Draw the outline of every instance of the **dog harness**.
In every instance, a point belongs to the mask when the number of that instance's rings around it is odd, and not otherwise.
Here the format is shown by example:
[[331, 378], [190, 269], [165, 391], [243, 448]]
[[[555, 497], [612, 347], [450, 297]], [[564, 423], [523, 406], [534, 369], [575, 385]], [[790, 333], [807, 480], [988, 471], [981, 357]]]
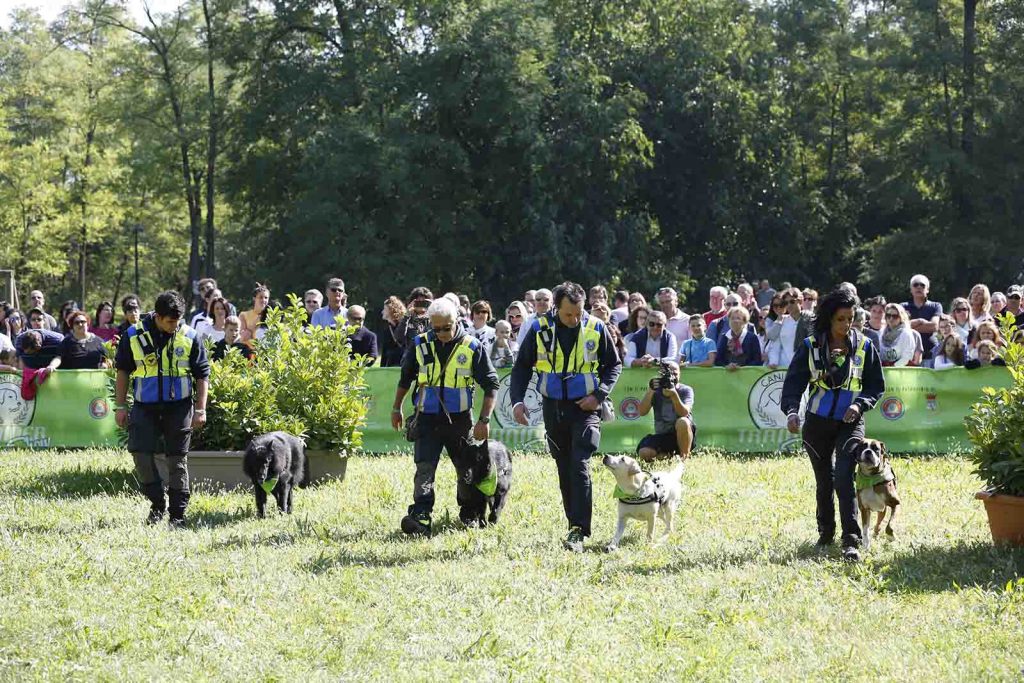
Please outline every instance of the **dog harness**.
[[872, 488], [877, 485], [887, 483], [896, 479], [890, 464], [886, 462], [882, 469], [878, 473], [867, 475], [861, 473], [859, 466], [856, 472], [855, 479], [855, 487], [858, 492], [868, 488]]
[[643, 482], [635, 494], [629, 494], [622, 490], [622, 488], [618, 485], [616, 485], [612, 496], [624, 504], [631, 505], [638, 505], [656, 502], [663, 504], [667, 498], [667, 492], [664, 485], [658, 476], [654, 475], [648, 475], [647, 479]]
[[532, 323], [531, 331], [535, 335], [537, 355], [534, 367], [537, 376], [536, 385], [538, 392], [544, 397], [559, 400], [577, 400], [593, 393], [598, 387], [598, 348], [604, 332], [603, 323], [594, 316], [584, 315], [580, 323], [580, 330], [571, 353], [566, 355], [557, 340], [556, 317], [550, 313], [539, 317]]
[[269, 495], [273, 490], [278, 482], [279, 478], [275, 477], [275, 478], [268, 479], [262, 482], [261, 486]]

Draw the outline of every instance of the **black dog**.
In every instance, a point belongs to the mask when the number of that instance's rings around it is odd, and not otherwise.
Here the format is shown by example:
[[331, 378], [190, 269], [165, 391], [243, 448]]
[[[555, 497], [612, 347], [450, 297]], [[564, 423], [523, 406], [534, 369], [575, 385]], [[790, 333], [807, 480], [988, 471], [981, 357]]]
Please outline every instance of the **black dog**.
[[[460, 506], [460, 520], [468, 526], [484, 526], [497, 523], [507, 500], [511, 485], [512, 475], [512, 462], [507, 448], [499, 441], [487, 440], [478, 445], [467, 444], [453, 459], [458, 479], [458, 502]], [[489, 505], [491, 514], [484, 517]]]
[[268, 492], [272, 492], [281, 512], [290, 514], [292, 510], [292, 495], [294, 486], [303, 484], [305, 469], [305, 446], [301, 439], [285, 432], [277, 431], [255, 437], [249, 444], [244, 455], [243, 470], [253, 483], [258, 517], [264, 518]]

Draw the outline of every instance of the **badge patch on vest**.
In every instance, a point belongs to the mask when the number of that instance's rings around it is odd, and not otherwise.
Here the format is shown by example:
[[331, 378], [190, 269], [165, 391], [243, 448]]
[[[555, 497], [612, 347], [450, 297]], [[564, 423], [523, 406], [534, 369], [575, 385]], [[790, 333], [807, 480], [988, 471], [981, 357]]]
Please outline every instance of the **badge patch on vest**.
[[591, 352], [595, 350], [597, 345], [595, 340], [587, 340], [585, 346], [587, 351], [591, 351]]
[[180, 347], [176, 347], [175, 350], [175, 355], [181, 358], [184, 354], [184, 348]]
[[468, 358], [466, 354], [464, 353], [460, 353], [457, 357], [457, 362], [460, 364], [464, 364], [467, 362]]
[[862, 365], [862, 358], [859, 354], [855, 354], [853, 357], [852, 361], [855, 366], [859, 366]]
[[144, 360], [145, 364], [150, 367], [155, 367], [157, 364], [157, 360], [155, 355], [147, 355]]

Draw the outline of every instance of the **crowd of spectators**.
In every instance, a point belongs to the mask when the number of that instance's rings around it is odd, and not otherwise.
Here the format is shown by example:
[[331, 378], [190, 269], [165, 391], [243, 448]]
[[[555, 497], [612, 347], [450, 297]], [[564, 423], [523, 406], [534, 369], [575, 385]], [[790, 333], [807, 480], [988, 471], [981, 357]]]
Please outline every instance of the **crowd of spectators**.
[[[740, 281], [733, 289], [716, 285], [707, 292], [707, 310], [683, 311], [676, 290], [662, 286], [648, 299], [643, 293], [621, 289], [611, 293], [601, 284], [588, 289], [587, 310], [606, 323], [626, 367], [650, 367], [661, 361], [673, 361], [683, 366], [736, 368], [746, 366], [788, 367], [800, 342], [811, 334], [818, 292], [784, 283], [777, 290], [765, 279], [755, 285]], [[984, 283], [973, 286], [966, 297], [953, 297], [948, 308], [930, 298], [930, 280], [920, 273], [910, 278], [908, 296], [891, 301], [881, 294], [865, 298], [853, 324], [875, 343], [884, 366], [919, 366], [939, 369], [1000, 364], [1005, 343], [998, 316], [1010, 314], [1018, 331], [1024, 328], [1023, 288], [1017, 284], [993, 293]], [[63, 302], [56, 318], [47, 312], [45, 293], [36, 289], [30, 293], [27, 313], [0, 301], [0, 369], [78, 369], [110, 367], [109, 345], [140, 319], [142, 307], [139, 297], [131, 293], [120, 300], [120, 323], [112, 301], [99, 301], [91, 318], [76, 301]], [[417, 335], [428, 329], [426, 312], [435, 295], [428, 287], [416, 287], [404, 298], [389, 296], [380, 311], [379, 336], [367, 327], [367, 310], [362, 306], [349, 304], [343, 279], [328, 278], [324, 292], [308, 289], [302, 299], [308, 327], [348, 327], [351, 355], [363, 358], [368, 365], [397, 366]], [[267, 286], [257, 283], [252, 292], [251, 306], [239, 312], [225, 297], [213, 278], [199, 280], [195, 307], [186, 320], [211, 346], [214, 361], [233, 348], [250, 358], [256, 341], [265, 335], [267, 313], [278, 305]], [[464, 295], [444, 293], [460, 311], [465, 332], [480, 341], [496, 368], [510, 368], [536, 317], [551, 311], [552, 291], [538, 287], [496, 311], [486, 299], [472, 302]]]

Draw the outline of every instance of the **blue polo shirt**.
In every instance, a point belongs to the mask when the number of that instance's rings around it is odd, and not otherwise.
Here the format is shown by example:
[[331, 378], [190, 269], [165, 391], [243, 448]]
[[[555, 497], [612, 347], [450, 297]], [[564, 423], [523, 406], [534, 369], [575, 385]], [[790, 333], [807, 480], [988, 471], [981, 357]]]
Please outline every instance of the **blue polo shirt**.
[[685, 358], [685, 363], [699, 363], [708, 359], [710, 352], [717, 352], [717, 343], [706, 336], [699, 340], [690, 339], [682, 343], [680, 350], [680, 355]]
[[337, 317], [342, 317], [343, 324], [347, 324], [344, 320], [347, 314], [347, 307], [341, 306], [338, 311], [332, 311], [328, 306], [324, 306], [313, 313], [311, 320], [311, 325], [321, 327], [337, 328]]

